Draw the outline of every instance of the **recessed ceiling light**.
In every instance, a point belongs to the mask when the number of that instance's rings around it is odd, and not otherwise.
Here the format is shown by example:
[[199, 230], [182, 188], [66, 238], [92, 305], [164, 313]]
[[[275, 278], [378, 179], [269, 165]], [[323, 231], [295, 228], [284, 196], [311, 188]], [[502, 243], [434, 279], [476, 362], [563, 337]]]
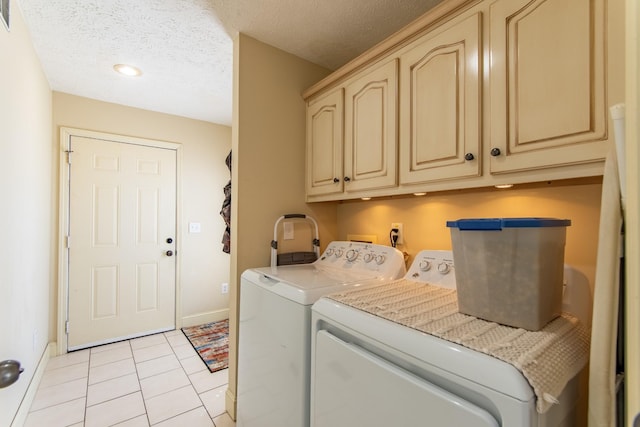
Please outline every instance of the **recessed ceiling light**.
[[132, 77], [136, 77], [142, 75], [142, 71], [138, 68], [130, 65], [122, 64], [117, 64], [113, 66], [113, 69], [117, 72], [124, 75]]
[[501, 189], [505, 189], [513, 187], [513, 184], [503, 184], [501, 185], [495, 185], [495, 188]]

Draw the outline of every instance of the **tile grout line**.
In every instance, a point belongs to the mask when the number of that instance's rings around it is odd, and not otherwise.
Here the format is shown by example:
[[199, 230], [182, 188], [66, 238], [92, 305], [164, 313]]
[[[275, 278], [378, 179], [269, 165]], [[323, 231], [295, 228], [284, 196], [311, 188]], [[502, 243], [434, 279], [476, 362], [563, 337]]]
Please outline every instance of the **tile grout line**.
[[86, 425], [88, 402], [88, 397], [89, 379], [91, 371], [91, 359], [93, 355], [93, 352], [91, 348], [89, 350], [88, 364], [87, 371], [87, 381], [85, 395], [84, 400], [85, 398], [85, 404], [83, 410], [83, 418], [82, 423], [83, 427]]
[[130, 342], [130, 347], [131, 349], [133, 362], [137, 380], [138, 380], [139, 392], [141, 396], [144, 409], [145, 413], [144, 414], [146, 418], [147, 422], [148, 425], [151, 426], [151, 424], [148, 411], [145, 397], [143, 392], [142, 387], [140, 380], [138, 368], [138, 365], [135, 360], [135, 356], [133, 350], [133, 348]]
[[[202, 405], [210, 419], [214, 427], [216, 427], [216, 423], [213, 419], [223, 415], [227, 412], [225, 411], [221, 414], [213, 416], [214, 415], [210, 414], [202, 398], [202, 394], [203, 394], [221, 387], [228, 386], [228, 379], [227, 382], [218, 387], [213, 388], [200, 393], [196, 390], [197, 397], [201, 401]], [[189, 345], [200, 359], [205, 366], [206, 369], [210, 375], [214, 374], [208, 368], [208, 367], [204, 361], [197, 353], [197, 351], [182, 329], [180, 331], [187, 341], [187, 345]], [[187, 376], [195, 391], [195, 386], [189, 374]]]
[[[212, 423], [215, 427], [215, 423], [213, 419], [207, 410], [206, 407], [194, 385], [189, 374], [187, 373], [179, 358], [175, 351], [174, 345], [173, 347], [169, 341], [169, 345], [180, 366], [180, 368], [187, 378], [189, 382], [189, 384], [193, 389], [198, 397], [199, 401], [201, 402], [201, 406], [194, 408], [188, 410], [179, 414], [177, 414], [165, 420], [159, 422], [164, 422], [168, 420], [172, 419], [202, 407], [210, 418]], [[165, 339], [167, 339], [166, 336], [165, 334]], [[162, 394], [169, 393], [166, 392]]]

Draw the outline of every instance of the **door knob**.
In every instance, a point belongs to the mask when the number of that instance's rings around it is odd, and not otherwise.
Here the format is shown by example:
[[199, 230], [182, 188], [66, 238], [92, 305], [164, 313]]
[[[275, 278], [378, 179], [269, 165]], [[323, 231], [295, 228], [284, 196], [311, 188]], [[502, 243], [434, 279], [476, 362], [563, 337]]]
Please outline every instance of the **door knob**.
[[169, 257], [173, 256], [173, 251], [169, 250], [167, 252], [166, 250], [166, 255]]
[[24, 370], [21, 366], [19, 361], [14, 360], [5, 360], [0, 363], [0, 389], [8, 386], [14, 383], [18, 380], [19, 376]]
[[166, 244], [167, 243], [171, 244], [173, 241], [173, 239], [171, 238], [167, 238], [166, 240]]

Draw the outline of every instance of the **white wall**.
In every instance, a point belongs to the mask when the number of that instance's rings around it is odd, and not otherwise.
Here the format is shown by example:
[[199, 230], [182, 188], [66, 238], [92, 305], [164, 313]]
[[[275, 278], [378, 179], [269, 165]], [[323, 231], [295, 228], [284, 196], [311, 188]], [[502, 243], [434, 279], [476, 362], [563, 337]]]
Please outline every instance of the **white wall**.
[[[179, 295], [182, 326], [190, 326], [228, 318], [229, 294], [221, 294], [221, 284], [229, 282], [230, 255], [222, 252], [221, 240], [226, 225], [219, 213], [224, 199], [223, 188], [230, 179], [230, 173], [225, 163], [225, 159], [231, 148], [231, 127], [108, 103], [58, 92], [53, 92], [53, 116], [56, 162], [59, 157], [59, 127], [63, 126], [123, 135], [174, 142], [182, 144], [181, 224], [180, 249], [178, 256], [181, 294]], [[201, 233], [188, 233], [188, 222], [197, 222], [201, 224]], [[57, 305], [51, 308], [55, 313]]]
[[49, 339], [49, 292], [52, 274], [51, 268], [52, 254], [52, 197], [51, 91], [33, 48], [17, 3], [13, 2], [11, 13], [11, 31], [7, 32], [0, 23], [0, 166], [0, 232], [3, 240], [0, 246], [0, 360], [15, 359], [21, 362], [25, 370], [18, 382], [7, 388], [0, 389], [0, 426], [7, 426], [11, 424]]

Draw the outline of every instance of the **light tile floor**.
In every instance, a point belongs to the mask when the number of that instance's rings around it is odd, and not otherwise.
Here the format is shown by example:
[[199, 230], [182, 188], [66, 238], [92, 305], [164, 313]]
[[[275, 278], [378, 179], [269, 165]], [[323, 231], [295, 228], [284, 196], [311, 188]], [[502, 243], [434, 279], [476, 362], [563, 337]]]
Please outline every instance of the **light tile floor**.
[[96, 427], [109, 426], [132, 427], [145, 426], [174, 427], [231, 427], [236, 425], [224, 410], [224, 398], [228, 381], [228, 368], [211, 374], [187, 339], [180, 330], [167, 332], [70, 353], [50, 359], [28, 415], [25, 427], [83, 427]]

